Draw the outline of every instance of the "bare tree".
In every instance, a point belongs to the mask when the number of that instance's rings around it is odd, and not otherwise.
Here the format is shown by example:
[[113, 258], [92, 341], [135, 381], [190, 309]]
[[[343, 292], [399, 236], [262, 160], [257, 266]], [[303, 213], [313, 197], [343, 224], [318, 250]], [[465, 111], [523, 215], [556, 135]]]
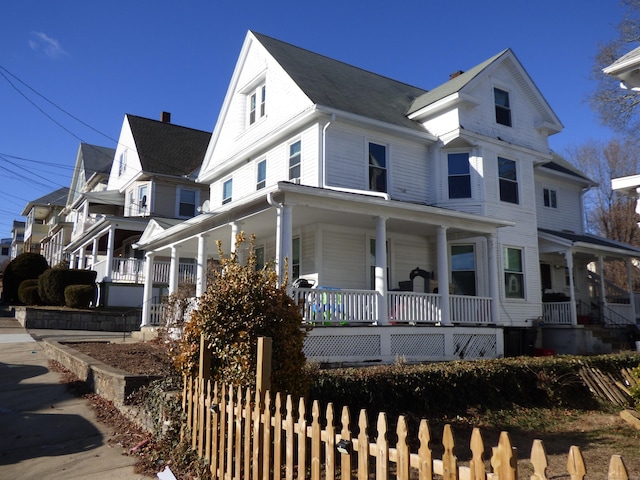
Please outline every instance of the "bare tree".
[[640, 45], [640, 0], [622, 0], [622, 4], [625, 8], [623, 19], [617, 27], [619, 35], [615, 40], [601, 45], [595, 58], [592, 74], [597, 86], [594, 91], [589, 97], [589, 102], [592, 108], [598, 115], [602, 123], [623, 134], [635, 133], [640, 125], [640, 109], [637, 108], [640, 103], [640, 93], [620, 88], [619, 80], [602, 72], [603, 68], [609, 66], [616, 60], [633, 49]]
[[[568, 151], [568, 159], [598, 185], [585, 194], [585, 206], [588, 230], [595, 234], [634, 246], [640, 246], [640, 229], [638, 225], [640, 217], [636, 211], [636, 200], [611, 189], [611, 179], [639, 173], [640, 153], [637, 142], [630, 139], [612, 139], [607, 143], [592, 141]], [[622, 288], [627, 288], [627, 274], [625, 265], [618, 261], [609, 261], [606, 266], [607, 278]], [[640, 273], [638, 271], [634, 283], [640, 286]]]

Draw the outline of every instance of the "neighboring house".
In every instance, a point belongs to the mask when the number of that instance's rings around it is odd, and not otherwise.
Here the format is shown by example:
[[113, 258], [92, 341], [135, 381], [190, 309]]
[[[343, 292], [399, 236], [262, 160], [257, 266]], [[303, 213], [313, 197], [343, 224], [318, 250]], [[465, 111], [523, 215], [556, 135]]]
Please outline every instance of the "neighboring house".
[[[211, 134], [206, 132], [172, 124], [168, 112], [163, 112], [161, 122], [129, 114], [125, 116], [116, 149], [89, 150], [87, 146], [81, 145], [74, 177], [73, 188], [65, 211], [74, 224], [70, 241], [64, 249], [74, 267], [95, 269], [98, 273], [98, 281], [101, 285], [100, 304], [139, 306], [141, 302], [142, 260], [135, 257], [131, 245], [137, 241], [152, 218], [184, 220], [197, 215], [197, 207], [208, 198], [208, 186], [195, 183]], [[116, 283], [126, 283], [137, 287], [125, 293], [109, 294], [109, 290], [117, 287]], [[107, 164], [104, 156], [110, 153], [111, 157]]]
[[[560, 132], [563, 126], [511, 50], [503, 51], [465, 72], [456, 72], [446, 83], [428, 92], [256, 33], [247, 34], [197, 180], [210, 186], [210, 202], [204, 214], [173, 226], [152, 226], [136, 244], [146, 252], [148, 278], [156, 258], [171, 256], [170, 293], [179, 285], [177, 264], [187, 258], [197, 261], [196, 295], [204, 292], [207, 260], [218, 256], [214, 241], [221, 240], [224, 252], [232, 251], [236, 232], [255, 234], [258, 267], [272, 260], [282, 278], [307, 281], [291, 291], [304, 305], [305, 321], [335, 325], [312, 330], [305, 346], [307, 356], [327, 362], [356, 358], [361, 361], [391, 360], [399, 355], [411, 359], [474, 358], [527, 352], [534, 341], [559, 351], [589, 350], [594, 342], [578, 323], [580, 298], [586, 305], [607, 303], [603, 289], [593, 288], [599, 278], [586, 267], [607, 256], [627, 260], [640, 254], [638, 250], [584, 233], [582, 193], [594, 183], [550, 150], [547, 136]], [[636, 322], [628, 291], [625, 305], [615, 304], [617, 318]], [[143, 327], [150, 324], [152, 303], [143, 305]], [[374, 324], [378, 327], [350, 329], [351, 324]], [[150, 283], [144, 298], [151, 298]]]
[[[83, 197], [86, 193], [103, 190], [106, 186], [106, 179], [113, 160], [114, 150], [110, 148], [81, 143], [79, 147], [74, 168], [74, 172], [65, 207], [62, 211], [60, 217], [64, 220], [50, 224], [46, 237], [42, 239], [43, 254], [51, 266], [70, 262], [64, 251], [65, 246], [71, 241], [73, 235], [77, 233], [88, 217], [88, 201]], [[83, 268], [87, 265], [73, 265]]]
[[12, 227], [12, 234], [10, 255], [11, 259], [15, 258], [19, 255], [24, 252], [24, 240], [25, 222], [19, 221], [14, 220]]
[[69, 187], [63, 187], [35, 200], [29, 202], [22, 211], [22, 215], [26, 217], [24, 233], [24, 251], [34, 253], [43, 254], [42, 241], [47, 238], [48, 233], [51, 228], [63, 220], [60, 215], [65, 205], [69, 191]]
[[0, 241], [0, 271], [6, 262], [11, 260], [11, 250], [12, 238], [2, 238]]
[[619, 79], [621, 83], [621, 87], [625, 89], [637, 91], [640, 90], [640, 47], [638, 47], [618, 59], [611, 65], [603, 69], [603, 73], [610, 75]]

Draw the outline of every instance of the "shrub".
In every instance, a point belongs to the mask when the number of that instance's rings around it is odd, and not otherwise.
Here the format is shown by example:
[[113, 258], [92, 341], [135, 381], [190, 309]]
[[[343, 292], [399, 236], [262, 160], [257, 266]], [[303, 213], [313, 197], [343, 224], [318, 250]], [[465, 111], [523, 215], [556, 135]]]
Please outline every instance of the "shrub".
[[96, 295], [96, 285], [69, 285], [64, 289], [65, 303], [67, 307], [74, 308], [89, 308], [90, 304], [95, 301]]
[[66, 306], [65, 291], [66, 287], [73, 285], [87, 285], [94, 286], [97, 274], [97, 272], [91, 270], [71, 269], [50, 269], [43, 273], [39, 278], [39, 292], [42, 299], [47, 305]]
[[[254, 387], [257, 356], [257, 339], [262, 336], [272, 338], [272, 390], [300, 395], [306, 392], [307, 380], [304, 368], [305, 358], [302, 350], [305, 332], [301, 327], [302, 323], [301, 312], [287, 292], [286, 281], [279, 285], [277, 275], [273, 268], [256, 269], [256, 261], [252, 237], [250, 243], [248, 264], [239, 264], [235, 251], [226, 259], [218, 242], [221, 264], [221, 268], [214, 273], [212, 282], [200, 299], [187, 324], [180, 345], [177, 364], [183, 371], [193, 373], [197, 370], [200, 339], [202, 333], [212, 353], [211, 368], [212, 379], [240, 386]], [[240, 246], [244, 240], [244, 234], [239, 234], [236, 243], [236, 251], [240, 251]]]
[[19, 255], [7, 265], [4, 273], [3, 282], [3, 300], [9, 303], [20, 301], [18, 293], [19, 287], [24, 280], [35, 279], [49, 268], [47, 261], [42, 255], [34, 253], [27, 252]]
[[18, 297], [20, 302], [26, 305], [37, 305], [41, 304], [41, 300], [38, 291], [38, 279], [27, 279], [20, 283], [18, 291]]

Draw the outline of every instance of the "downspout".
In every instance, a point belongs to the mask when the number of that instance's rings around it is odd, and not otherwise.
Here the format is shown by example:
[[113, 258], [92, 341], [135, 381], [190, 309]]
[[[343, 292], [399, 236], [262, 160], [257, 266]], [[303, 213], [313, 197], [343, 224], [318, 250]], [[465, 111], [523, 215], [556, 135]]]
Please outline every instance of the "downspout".
[[331, 113], [329, 121], [325, 125], [322, 130], [322, 151], [320, 167], [322, 171], [321, 174], [321, 188], [326, 188], [326, 132], [328, 128], [335, 120], [335, 113]]

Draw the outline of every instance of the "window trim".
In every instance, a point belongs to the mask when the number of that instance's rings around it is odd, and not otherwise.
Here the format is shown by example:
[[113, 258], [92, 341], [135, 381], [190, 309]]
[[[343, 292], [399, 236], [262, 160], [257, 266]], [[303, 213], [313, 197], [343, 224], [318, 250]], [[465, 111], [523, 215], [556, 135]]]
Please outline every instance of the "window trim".
[[120, 153], [118, 163], [118, 177], [120, 177], [126, 172], [127, 162], [127, 150], [125, 149]]
[[[526, 269], [525, 264], [525, 248], [521, 247], [505, 245], [503, 248], [503, 278], [504, 298], [507, 300], [513, 300], [517, 301], [522, 300], [526, 300], [527, 295], [526, 284], [526, 278], [525, 273]], [[514, 278], [521, 277], [521, 284], [522, 296], [509, 296], [509, 290], [507, 286], [508, 281], [507, 278], [508, 275]], [[520, 252], [520, 270], [507, 270], [508, 250], [514, 250]]]
[[[471, 294], [467, 293], [455, 293], [457, 294], [471, 296], [478, 296], [478, 276], [477, 253], [476, 243], [454, 243], [449, 246], [450, 265], [451, 275], [451, 281], [455, 286], [454, 275], [455, 272], [473, 272], [474, 276], [474, 293]], [[453, 257], [454, 257], [453, 251], [455, 247], [470, 247], [472, 251], [473, 259], [473, 269], [454, 269]]]
[[[233, 196], [233, 177], [230, 177], [221, 182], [221, 206], [232, 202]], [[225, 196], [227, 192], [226, 191], [226, 186], [229, 185], [229, 192], [228, 196]]]
[[253, 86], [246, 89], [245, 94], [247, 105], [247, 125], [250, 126], [254, 125], [266, 116], [266, 84], [263, 78], [262, 80]]
[[[510, 91], [506, 89], [494, 86], [493, 89], [495, 120], [496, 124], [502, 125], [508, 127], [512, 127], [513, 125], [512, 113], [510, 95]], [[505, 94], [506, 101], [506, 105], [498, 104], [498, 93]], [[500, 121], [500, 117], [503, 115], [507, 115], [505, 121]]]
[[[136, 196], [137, 216], [143, 216], [147, 215], [150, 210], [150, 195], [151, 189], [149, 184], [145, 183], [144, 184], [138, 185], [136, 189]], [[146, 190], [146, 194], [142, 195], [143, 190]]]

